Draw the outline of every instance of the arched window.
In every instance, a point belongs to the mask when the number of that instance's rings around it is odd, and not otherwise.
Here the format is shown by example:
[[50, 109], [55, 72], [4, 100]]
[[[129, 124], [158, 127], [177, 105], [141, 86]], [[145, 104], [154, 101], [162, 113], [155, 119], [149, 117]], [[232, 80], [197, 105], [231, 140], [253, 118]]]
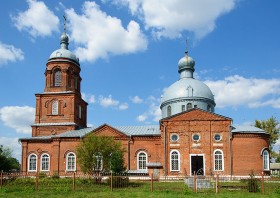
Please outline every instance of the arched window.
[[170, 115], [171, 117], [172, 111], [170, 104], [167, 108], [167, 114], [168, 118]]
[[269, 152], [266, 150], [264, 150], [263, 153], [263, 169], [265, 170], [269, 170]]
[[52, 115], [58, 115], [58, 101], [53, 101], [52, 104]]
[[48, 154], [43, 154], [41, 157], [41, 171], [49, 171], [50, 158]]
[[68, 153], [66, 157], [66, 170], [69, 171], [75, 171], [76, 169], [76, 156], [75, 154], [71, 152], [72, 153]]
[[147, 154], [144, 152], [139, 152], [137, 157], [138, 163], [137, 162], [138, 166], [138, 170], [145, 170], [147, 169], [146, 165], [147, 161]]
[[187, 106], [187, 110], [193, 109], [192, 108], [192, 103], [188, 103]]
[[37, 171], [37, 155], [33, 154], [30, 154], [28, 158], [28, 171]]
[[223, 152], [220, 150], [215, 150], [214, 153], [214, 170], [217, 171], [223, 171], [224, 166], [223, 163], [224, 165], [223, 160], [224, 162], [223, 156]]
[[62, 78], [61, 71], [59, 70], [55, 70], [54, 75], [54, 86], [57, 87], [61, 86], [62, 82]]
[[78, 116], [80, 120], [82, 117], [82, 109], [81, 105], [78, 105]]
[[174, 150], [170, 152], [170, 170], [173, 171], [179, 171], [180, 169], [180, 156], [178, 151]]
[[211, 106], [209, 105], [207, 105], [207, 111], [211, 112]]
[[185, 105], [182, 105], [181, 108], [182, 108], [182, 112], [186, 111], [185, 110]]

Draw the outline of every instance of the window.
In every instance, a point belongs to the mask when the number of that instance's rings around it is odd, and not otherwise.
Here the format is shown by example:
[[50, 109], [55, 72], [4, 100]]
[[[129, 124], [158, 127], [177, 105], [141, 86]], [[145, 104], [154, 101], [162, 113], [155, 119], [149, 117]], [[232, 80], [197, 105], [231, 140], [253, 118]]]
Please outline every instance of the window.
[[222, 171], [223, 169], [223, 152], [220, 150], [215, 150], [214, 153], [214, 170], [217, 171]]
[[138, 170], [146, 170], [147, 169], [146, 165], [147, 161], [147, 154], [145, 152], [141, 152], [139, 153], [138, 154]]
[[178, 134], [172, 134], [171, 137], [171, 141], [175, 141], [173, 142], [178, 141], [179, 137]]
[[52, 104], [52, 115], [58, 115], [58, 101], [53, 101]]
[[76, 169], [76, 155], [73, 153], [68, 153], [66, 157], [66, 170], [69, 171], [75, 171]]
[[101, 154], [100, 153], [96, 153], [98, 154], [94, 155], [94, 165], [93, 170], [96, 170], [101, 171], [103, 168], [103, 158]]
[[185, 110], [185, 105], [180, 106], [182, 107], [182, 112], [186, 111]]
[[81, 105], [78, 105], [78, 114], [80, 120], [82, 117], [82, 109]]
[[76, 90], [78, 90], [78, 77], [76, 75], [75, 78], [74, 85]]
[[61, 72], [60, 70], [56, 70], [54, 73], [54, 86], [57, 87], [61, 86], [62, 83]]
[[192, 137], [194, 141], [199, 141], [200, 137], [198, 134], [194, 134]]
[[217, 141], [217, 142], [221, 140], [221, 135], [219, 134], [215, 134], [214, 136], [214, 140]]
[[49, 167], [50, 159], [48, 154], [43, 154], [41, 157], [41, 171], [49, 171]]
[[269, 170], [269, 152], [266, 150], [264, 150], [263, 153], [263, 169], [265, 170]]
[[179, 152], [175, 150], [173, 150], [172, 152], [171, 150], [170, 159], [170, 167], [171, 171], [179, 171], [179, 167], [180, 161], [179, 156]]
[[168, 118], [170, 115], [171, 117], [172, 111], [170, 104], [167, 108], [167, 114]]
[[192, 107], [192, 103], [188, 103], [187, 106], [187, 110], [190, 110]]
[[197, 105], [194, 105], [194, 108], [197, 108]]
[[211, 106], [209, 105], [207, 105], [207, 111], [211, 112]]
[[28, 161], [28, 171], [37, 171], [37, 156], [35, 154], [31, 154], [30, 156], [29, 154]]

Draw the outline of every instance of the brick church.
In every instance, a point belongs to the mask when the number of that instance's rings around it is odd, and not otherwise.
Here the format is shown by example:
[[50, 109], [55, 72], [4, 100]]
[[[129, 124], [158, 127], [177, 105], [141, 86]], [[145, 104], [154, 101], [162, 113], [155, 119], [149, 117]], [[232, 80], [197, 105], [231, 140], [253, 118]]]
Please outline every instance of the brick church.
[[160, 106], [162, 113], [162, 118], [157, 125], [147, 126], [112, 126], [106, 123], [100, 126], [87, 128], [87, 103], [82, 99], [80, 87], [82, 79], [80, 75], [81, 68], [78, 58], [68, 49], [69, 39], [65, 32], [60, 36], [60, 48], [51, 54], [46, 64], [45, 75], [45, 87], [43, 92], [36, 94], [36, 106], [35, 121], [32, 127], [32, 137], [19, 139], [22, 145], [22, 161], [21, 166], [23, 174], [29, 174], [39, 171], [49, 174], [65, 172], [80, 172], [80, 168], [77, 162], [76, 147], [84, 136], [90, 133], [100, 136], [113, 136], [116, 141], [120, 141], [126, 151], [124, 155], [127, 171], [133, 173], [147, 173], [149, 168], [154, 168], [155, 173], [166, 176], [185, 175], [189, 176], [195, 173], [201, 175], [212, 175], [218, 172], [224, 175], [233, 176], [247, 176], [252, 169], [256, 173], [269, 172], [269, 134], [261, 129], [251, 126], [235, 126], [231, 118], [214, 113], [216, 104], [212, 93], [208, 86], [199, 80], [194, 79], [195, 61], [187, 54], [178, 61], [178, 71], [180, 75], [180, 79], [166, 89], [162, 97]]

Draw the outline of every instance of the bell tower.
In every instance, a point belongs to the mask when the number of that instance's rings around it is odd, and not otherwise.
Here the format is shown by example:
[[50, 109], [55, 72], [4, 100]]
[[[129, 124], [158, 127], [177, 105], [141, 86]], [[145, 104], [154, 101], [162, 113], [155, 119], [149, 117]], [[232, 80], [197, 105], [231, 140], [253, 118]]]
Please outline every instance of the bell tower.
[[82, 99], [80, 91], [81, 83], [82, 79], [80, 75], [81, 68], [80, 67], [79, 60], [74, 53], [73, 53], [68, 49], [69, 39], [66, 33], [66, 18], [64, 15], [64, 31], [60, 38], [60, 48], [51, 54], [47, 62], [45, 72], [45, 85], [44, 92], [42, 93], [35, 94], [36, 98], [36, 105], [35, 122], [32, 126], [32, 136], [43, 136], [59, 134], [63, 132], [87, 127], [87, 103]]

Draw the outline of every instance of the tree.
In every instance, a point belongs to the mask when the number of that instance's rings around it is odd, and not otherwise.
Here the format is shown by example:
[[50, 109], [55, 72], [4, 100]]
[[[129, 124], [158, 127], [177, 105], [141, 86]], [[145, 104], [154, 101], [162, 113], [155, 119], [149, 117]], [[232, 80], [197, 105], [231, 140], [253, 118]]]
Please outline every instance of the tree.
[[276, 119], [276, 118], [272, 116], [272, 117], [267, 120], [261, 120], [263, 121], [257, 120], [255, 122], [255, 126], [264, 130], [268, 133], [270, 134], [269, 143], [269, 150], [273, 158], [274, 156], [275, 158], [275, 154], [276, 154], [273, 150], [273, 145], [275, 144], [279, 137], [279, 129], [280, 131], [279, 123]]
[[83, 138], [82, 143], [76, 148], [77, 152], [78, 162], [81, 168], [84, 173], [93, 174], [98, 173], [104, 171], [122, 172], [125, 171], [123, 153], [124, 155], [124, 149], [122, 149], [121, 143], [114, 140], [113, 137], [97, 136], [93, 134], [89, 134]]
[[11, 149], [7, 147], [3, 147], [3, 145], [0, 145], [0, 170], [6, 172], [13, 170], [20, 170], [20, 165], [17, 159], [12, 157], [12, 151]]

